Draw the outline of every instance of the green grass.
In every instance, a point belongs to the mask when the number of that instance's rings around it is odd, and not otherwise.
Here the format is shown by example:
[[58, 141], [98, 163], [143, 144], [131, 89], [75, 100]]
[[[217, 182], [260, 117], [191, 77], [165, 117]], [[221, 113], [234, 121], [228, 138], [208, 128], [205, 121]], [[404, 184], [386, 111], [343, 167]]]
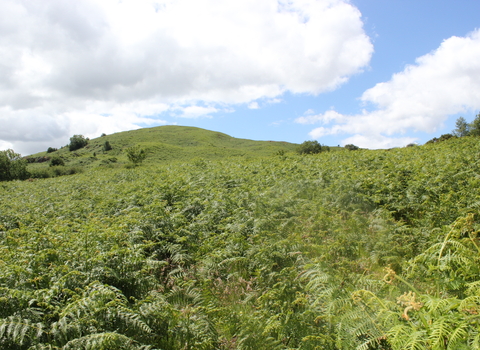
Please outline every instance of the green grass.
[[[65, 160], [65, 166], [74, 166], [88, 168], [99, 166], [106, 166], [113, 167], [128, 163], [124, 149], [133, 146], [138, 145], [147, 151], [147, 158], [144, 163], [184, 161], [199, 159], [212, 160], [232, 157], [255, 158], [273, 155], [279, 152], [294, 152], [298, 145], [292, 143], [271, 141], [257, 141], [235, 138], [225, 134], [193, 127], [177, 126], [159, 126], [161, 127], [146, 128], [108, 135], [90, 140], [88, 145], [84, 148], [70, 152], [66, 146], [53, 153], [40, 152], [29, 157], [49, 157], [58, 156]], [[33, 163], [29, 165], [29, 170], [36, 170], [48, 167], [48, 162], [43, 163]], [[106, 141], [110, 143], [113, 149], [107, 152], [102, 149]]]

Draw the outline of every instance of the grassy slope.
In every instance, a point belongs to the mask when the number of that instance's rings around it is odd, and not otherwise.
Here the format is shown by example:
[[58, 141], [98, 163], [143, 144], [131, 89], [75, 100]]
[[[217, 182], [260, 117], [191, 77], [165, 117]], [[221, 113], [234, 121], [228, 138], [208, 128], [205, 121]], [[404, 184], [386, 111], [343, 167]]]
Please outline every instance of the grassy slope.
[[[439, 252], [429, 249], [452, 232], [450, 225], [460, 218], [479, 212], [480, 146], [477, 138], [467, 137], [430, 145], [385, 151], [381, 150], [339, 151], [310, 156], [290, 155], [252, 158], [240, 157], [200, 161], [152, 162], [153, 154], [143, 165], [133, 169], [104, 169], [93, 166], [82, 174], [35, 181], [13, 181], [0, 184], [0, 288], [0, 322], [13, 329], [18, 325], [43, 324], [47, 333], [39, 338], [34, 328], [22, 349], [54, 336], [59, 316], [72, 327], [83, 326], [81, 335], [117, 331], [113, 322], [98, 323], [103, 314], [113, 315], [122, 298], [108, 300], [108, 314], [102, 304], [90, 302], [106, 285], [117, 288], [130, 303], [118, 306], [120, 322], [128, 305], [136, 317], [150, 324], [158, 338], [143, 336], [141, 329], [127, 334], [137, 341], [164, 349], [355, 349], [360, 340], [395, 338], [392, 325], [401, 325], [405, 335], [418, 334], [431, 343], [439, 337], [432, 325], [438, 320], [452, 325], [461, 323], [471, 338], [476, 336], [480, 307], [476, 301], [465, 311], [457, 306], [472, 289], [479, 296], [477, 239], [472, 239], [475, 256], [465, 264], [437, 271], [429, 268], [439, 265]], [[388, 265], [419, 290], [424, 307], [411, 313], [412, 322], [407, 323], [397, 299], [412, 288], [397, 281], [391, 285], [382, 279]], [[480, 223], [477, 217], [468, 230], [459, 226], [459, 239], [476, 238]], [[431, 301], [438, 296], [456, 306], [434, 314]], [[133, 143], [117, 134], [106, 137], [115, 148], [126, 147]], [[377, 294], [380, 303], [369, 303], [366, 316], [357, 310], [370, 301], [359, 290]], [[105, 137], [91, 142], [90, 149], [78, 151], [79, 159], [87, 159], [95, 147], [103, 144]], [[12, 348], [17, 336], [0, 337], [0, 348]], [[172, 136], [164, 146], [183, 150], [188, 149]], [[216, 133], [205, 132], [205, 140], [193, 129], [199, 148]], [[430, 252], [425, 263], [410, 261], [425, 252]], [[432, 322], [420, 323], [416, 315], [422, 313]], [[377, 315], [376, 328], [364, 323]], [[15, 323], [14, 314], [29, 320]], [[76, 335], [71, 331], [65, 339], [73, 341]], [[66, 341], [58, 336], [57, 345], [62, 347]], [[153, 140], [144, 135], [144, 147]], [[381, 315], [390, 315], [383, 325]], [[154, 305], [162, 305], [160, 314]], [[452, 249], [448, 256], [458, 253]]]
[[[53, 153], [40, 152], [30, 157], [55, 156], [61, 156], [69, 166], [96, 166], [111, 163], [112, 158], [116, 158], [118, 163], [125, 163], [127, 160], [124, 150], [129, 147], [139, 145], [147, 150], [148, 155], [146, 163], [161, 161], [184, 161], [197, 158], [212, 159], [220, 159], [231, 156], [248, 158], [271, 155], [279, 151], [291, 152], [298, 145], [286, 142], [264, 141], [256, 141], [235, 138], [222, 133], [191, 127], [169, 125], [117, 133], [90, 140], [86, 148], [71, 152], [65, 147]], [[107, 140], [114, 149], [107, 152], [103, 152], [103, 146]], [[31, 165], [31, 167], [42, 167], [49, 166], [45, 163]]]

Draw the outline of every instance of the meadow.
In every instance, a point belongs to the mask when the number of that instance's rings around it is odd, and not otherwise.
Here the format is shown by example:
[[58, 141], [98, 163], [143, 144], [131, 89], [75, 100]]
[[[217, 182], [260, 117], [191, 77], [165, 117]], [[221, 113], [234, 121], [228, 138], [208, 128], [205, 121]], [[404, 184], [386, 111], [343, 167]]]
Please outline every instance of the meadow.
[[[65, 160], [77, 166], [84, 165], [83, 171], [65, 177], [0, 182], [0, 349], [162, 349], [167, 350], [232, 349], [480, 349], [480, 255], [479, 226], [480, 144], [477, 137], [463, 137], [428, 145], [386, 150], [354, 150], [338, 149], [314, 155], [298, 155], [291, 144], [261, 146], [245, 142], [244, 147], [228, 145], [228, 137], [216, 136], [226, 144], [220, 148], [205, 135], [203, 144], [179, 145], [177, 141], [160, 145], [142, 135], [148, 154], [142, 165], [125, 167], [123, 154], [118, 150], [130, 143], [118, 133], [90, 141], [90, 147]], [[116, 155], [99, 150], [106, 138], [111, 142]], [[170, 147], [169, 152], [160, 152], [161, 147]], [[205, 150], [218, 149], [216, 156]], [[116, 162], [101, 162], [116, 157]], [[43, 164], [31, 164], [38, 170]]]

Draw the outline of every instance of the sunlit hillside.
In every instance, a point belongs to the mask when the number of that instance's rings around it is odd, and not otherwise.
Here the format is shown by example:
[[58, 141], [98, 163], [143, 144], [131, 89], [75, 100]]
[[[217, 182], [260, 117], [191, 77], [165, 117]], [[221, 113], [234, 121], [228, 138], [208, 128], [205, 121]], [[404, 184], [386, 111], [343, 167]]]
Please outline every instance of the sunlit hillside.
[[[0, 349], [166, 349], [173, 350], [200, 349], [480, 349], [480, 257], [479, 228], [480, 144], [477, 137], [454, 138], [433, 144], [388, 150], [338, 150], [312, 155], [298, 155], [293, 144], [237, 140], [226, 135], [199, 129], [169, 126], [104, 136], [90, 141], [87, 147], [73, 152], [65, 148], [48, 154], [64, 157], [65, 163], [82, 167], [83, 171], [64, 177], [0, 182]], [[129, 166], [124, 150], [137, 144], [147, 150], [147, 158], [137, 166]], [[106, 140], [113, 150], [102, 150]], [[28, 165], [47, 167], [47, 162]]]

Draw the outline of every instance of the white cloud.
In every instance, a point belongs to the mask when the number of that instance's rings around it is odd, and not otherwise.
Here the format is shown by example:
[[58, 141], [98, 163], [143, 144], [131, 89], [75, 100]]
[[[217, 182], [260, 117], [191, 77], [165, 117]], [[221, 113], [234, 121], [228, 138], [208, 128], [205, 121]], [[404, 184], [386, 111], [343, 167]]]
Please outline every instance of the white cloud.
[[250, 109], [258, 109], [260, 108], [258, 102], [254, 101], [252, 102], [248, 105], [249, 110]]
[[174, 115], [178, 117], [185, 118], [197, 118], [201, 117], [206, 118], [211, 118], [210, 114], [215, 113], [219, 111], [218, 109], [214, 107], [192, 106], [187, 106], [189, 107], [179, 107], [175, 109], [175, 111]]
[[335, 121], [339, 122], [345, 118], [339, 113], [333, 110], [330, 110], [322, 114], [315, 115], [313, 110], [310, 109], [305, 112], [304, 116], [295, 119], [295, 122], [302, 124], [314, 124], [318, 123], [327, 124], [332, 123], [330, 122]]
[[[315, 116], [308, 115], [297, 119], [298, 123], [328, 123], [335, 122], [335, 125], [316, 128], [309, 133], [314, 139], [327, 135], [351, 134], [361, 147], [382, 148], [386, 146], [402, 146], [416, 140], [413, 138], [395, 137], [410, 131], [435, 132], [450, 115], [480, 109], [480, 30], [477, 30], [465, 37], [452, 37], [444, 41], [437, 50], [417, 59], [416, 64], [407, 66], [402, 72], [393, 75], [390, 81], [378, 84], [363, 93], [361, 100], [366, 106], [373, 105], [376, 110], [366, 111], [359, 115], [344, 115], [331, 111]], [[390, 136], [389, 142], [384, 136]]]
[[316, 94], [336, 88], [367, 65], [374, 48], [363, 30], [360, 12], [346, 0], [224, 0], [89, 0], [67, 1], [62, 0], [32, 1], [3, 0], [0, 15], [0, 110], [6, 112], [2, 117], [2, 129], [7, 125], [13, 133], [1, 132], [1, 140], [30, 151], [35, 149], [24, 145], [56, 138], [67, 140], [80, 124], [87, 135], [102, 130], [136, 127], [169, 110], [184, 108], [183, 117], [199, 117], [198, 105], [226, 108], [239, 103], [249, 103], [259, 99], [275, 101], [285, 92]]
[[368, 144], [369, 145], [375, 144], [375, 148], [383, 149], [387, 149], [397, 147], [402, 147], [415, 142], [416, 139], [411, 137], [388, 137], [381, 135], [376, 135], [373, 137], [362, 135], [357, 134], [345, 139], [341, 143], [341, 145], [344, 146], [348, 144], [353, 144], [362, 147], [368, 148]]

